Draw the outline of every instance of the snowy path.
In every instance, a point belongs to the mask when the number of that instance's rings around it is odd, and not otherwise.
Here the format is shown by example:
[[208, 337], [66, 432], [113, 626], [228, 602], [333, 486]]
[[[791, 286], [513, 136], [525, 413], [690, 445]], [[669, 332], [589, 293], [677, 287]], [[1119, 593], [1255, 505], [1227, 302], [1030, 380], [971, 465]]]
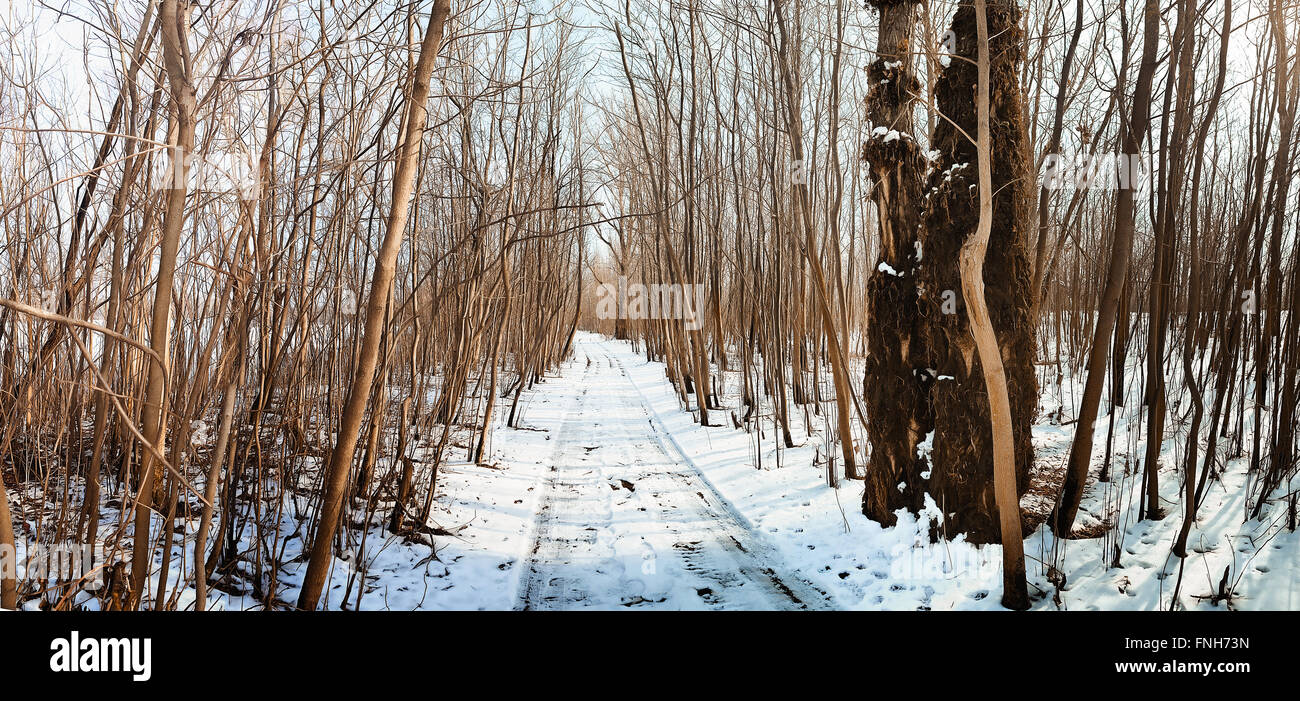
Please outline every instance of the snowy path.
[[[579, 332], [570, 359], [522, 395], [516, 430], [504, 427], [505, 408], [499, 412], [490, 459], [481, 465], [448, 458], [439, 471], [440, 492], [431, 511], [430, 526], [442, 529], [434, 551], [377, 527], [331, 571], [329, 608], [410, 610], [597, 609], [697, 609], [998, 610], [1002, 579], [1000, 546], [974, 546], [961, 539], [931, 544], [929, 534], [939, 511], [931, 506], [918, 517], [901, 511], [896, 526], [884, 529], [860, 512], [861, 484], [850, 480], [829, 488], [819, 456], [826, 454], [820, 416], [791, 412], [796, 447], [786, 448], [767, 418], [748, 431], [726, 426], [702, 427], [681, 406], [660, 362], [649, 361], [628, 343]], [[1169, 552], [1182, 518], [1137, 522], [1132, 508], [1142, 480], [1118, 470], [1115, 481], [1091, 485], [1082, 508], [1096, 517], [1119, 522], [1120, 566], [1113, 567], [1115, 539], [1057, 541], [1043, 527], [1025, 540], [1035, 609], [1169, 610], [1180, 564]], [[1207, 610], [1226, 607], [1212, 599], [1226, 568], [1234, 588], [1233, 609], [1292, 610], [1300, 599], [1300, 534], [1285, 531], [1285, 509], [1278, 507], [1261, 521], [1242, 522], [1248, 459], [1228, 459], [1223, 484], [1208, 489], [1182, 578], [1179, 606]], [[1072, 427], [1042, 423], [1034, 428], [1040, 459], [1058, 459], [1068, 451]], [[1176, 505], [1181, 487], [1173, 439], [1166, 443], [1161, 497]], [[297, 559], [283, 572], [281, 599], [295, 601], [305, 559]], [[220, 592], [212, 608], [259, 608], [260, 600]], [[1062, 562], [1070, 584], [1058, 591], [1043, 562]], [[738, 383], [724, 383], [723, 403], [738, 405]], [[186, 561], [177, 550], [172, 563]]]
[[761, 534], [755, 533], [659, 429], [640, 391], [607, 341], [580, 335], [567, 373], [582, 373], [543, 389], [556, 412], [532, 423], [555, 437], [549, 472], [539, 501], [534, 546], [519, 588], [518, 609], [620, 608], [713, 609], [800, 609], [829, 607], [825, 594], [791, 573]]

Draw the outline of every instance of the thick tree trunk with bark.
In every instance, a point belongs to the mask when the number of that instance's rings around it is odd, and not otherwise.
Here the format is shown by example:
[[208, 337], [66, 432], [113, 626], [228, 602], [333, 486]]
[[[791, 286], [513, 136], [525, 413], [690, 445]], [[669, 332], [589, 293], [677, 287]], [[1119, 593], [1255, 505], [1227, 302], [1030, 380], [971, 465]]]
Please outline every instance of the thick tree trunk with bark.
[[[979, 218], [976, 144], [977, 25], [974, 6], [962, 5], [954, 15], [955, 55], [937, 82], [938, 107], [945, 118], [937, 124], [932, 146], [941, 153], [924, 195], [922, 263], [919, 276], [924, 295], [924, 343], [929, 354], [934, 433], [929, 491], [944, 514], [942, 533], [950, 538], [964, 532], [972, 543], [1001, 542], [994, 476], [994, 457], [989, 398], [980, 361], [960, 292], [962, 284], [959, 262], [962, 247], [977, 228]], [[1037, 404], [1033, 297], [1027, 239], [1029, 209], [1035, 194], [1019, 74], [1022, 40], [1017, 3], [1009, 0], [998, 0], [987, 7], [991, 80], [989, 84], [992, 212], [988, 250], [983, 267], [983, 289], [1005, 372], [1014, 451], [1017, 497], [1025, 492], [1033, 456], [1031, 425]]]
[[871, 89], [867, 102], [867, 115], [873, 132], [861, 151], [873, 177], [873, 198], [878, 216], [881, 259], [870, 275], [867, 292], [867, 354], [863, 385], [867, 433], [871, 447], [870, 463], [866, 473], [863, 512], [886, 527], [896, 522], [895, 511], [901, 507], [916, 512], [923, 506], [925, 460], [917, 456], [917, 445], [933, 427], [927, 394], [933, 378], [927, 373], [924, 346], [920, 337], [921, 309], [918, 303], [916, 274], [923, 257], [918, 238], [925, 161], [913, 136], [911, 97], [920, 90], [912, 68], [912, 45], [917, 3], [912, 0], [878, 0], [873, 3], [881, 14], [875, 61], [867, 68]]

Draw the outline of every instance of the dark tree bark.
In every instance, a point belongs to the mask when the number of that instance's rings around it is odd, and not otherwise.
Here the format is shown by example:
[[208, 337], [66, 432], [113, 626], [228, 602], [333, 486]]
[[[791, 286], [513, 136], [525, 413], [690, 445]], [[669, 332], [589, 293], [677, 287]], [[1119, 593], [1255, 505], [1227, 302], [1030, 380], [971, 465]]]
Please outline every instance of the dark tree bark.
[[[1060, 150], [1068, 92], [1071, 81], [1071, 71], [1084, 25], [1084, 0], [1076, 0], [1074, 25], [1057, 82], [1052, 130], [1044, 154], [1056, 154]], [[1044, 183], [1040, 189], [1036, 205], [1035, 248], [1032, 289], [1034, 293], [1036, 304], [1040, 302], [1043, 295], [1043, 285], [1046, 278], [1049, 205], [1049, 190]]]
[[[975, 8], [968, 4], [958, 8], [951, 27], [955, 37], [955, 56], [941, 74], [936, 90], [941, 118], [934, 131], [933, 146], [940, 152], [938, 164], [929, 177], [924, 197], [922, 263], [919, 273], [923, 310], [922, 341], [929, 354], [930, 400], [935, 425], [929, 491], [944, 515], [942, 528], [947, 538], [964, 532], [973, 543], [999, 543], [1001, 535], [994, 485], [994, 455], [988, 393], [965, 310], [944, 302], [961, 299], [960, 251], [978, 225], [977, 148], [972, 138], [977, 130], [975, 95], [978, 45]], [[989, 84], [993, 207], [991, 233], [982, 275], [988, 310], [1005, 369], [1014, 449], [1017, 497], [1026, 492], [1032, 459], [1031, 424], [1038, 398], [1033, 362], [1035, 355], [1033, 294], [1027, 236], [1030, 226], [1029, 212], [1035, 195], [1019, 71], [1022, 52], [1019, 8], [1013, 0], [990, 1], [987, 10], [991, 78]]]
[[[1255, 437], [1252, 452], [1252, 470], [1258, 474], [1263, 469], [1261, 487], [1251, 514], [1253, 518], [1259, 518], [1270, 494], [1296, 467], [1294, 441], [1298, 399], [1297, 375], [1300, 371], [1299, 351], [1300, 333], [1296, 323], [1296, 314], [1300, 309], [1300, 280], [1292, 273], [1292, 293], [1285, 332], [1281, 328], [1283, 302], [1282, 243], [1288, 202], [1294, 177], [1288, 175], [1292, 168], [1297, 102], [1300, 97], [1300, 72], [1290, 54], [1282, 3], [1276, 0], [1269, 5], [1270, 21], [1277, 53], [1275, 76], [1279, 130], [1278, 150], [1273, 173], [1274, 203], [1269, 242], [1270, 268], [1264, 332], [1258, 340], [1255, 423]], [[1276, 383], [1277, 422], [1271, 436], [1270, 457], [1266, 470], [1260, 462], [1259, 449], [1263, 436], [1260, 407], [1267, 402], [1267, 377], [1270, 366], [1269, 343], [1275, 343], [1279, 333], [1284, 333], [1283, 341], [1277, 344], [1279, 373]]]
[[867, 295], [868, 332], [866, 365], [863, 382], [867, 433], [871, 448], [863, 501], [864, 514], [886, 526], [894, 525], [899, 507], [916, 512], [923, 505], [925, 461], [917, 457], [917, 445], [933, 427], [927, 396], [930, 378], [920, 337], [921, 309], [918, 304], [916, 273], [923, 258], [917, 244], [925, 161], [914, 138], [910, 100], [920, 89], [914, 74], [911, 46], [918, 4], [912, 0], [872, 0], [880, 15], [877, 58], [868, 68], [870, 88], [866, 112], [874, 133], [861, 150], [873, 178], [873, 197], [879, 220], [881, 259], [869, 277]]
[[[1115, 326], [1120, 297], [1128, 273], [1134, 229], [1134, 189], [1126, 188], [1117, 191], [1115, 209], [1115, 231], [1105, 285], [1099, 307], [1088, 364], [1088, 373], [1065, 478], [1057, 508], [1052, 519], [1054, 532], [1060, 537], [1069, 533], [1078, 510], [1091, 461], [1094, 428], [1106, 372], [1108, 351]], [[1121, 122], [1121, 142], [1124, 154], [1137, 154], [1149, 126], [1151, 86], [1156, 66], [1160, 20], [1158, 2], [1149, 0], [1145, 3], [1143, 51], [1129, 119]]]

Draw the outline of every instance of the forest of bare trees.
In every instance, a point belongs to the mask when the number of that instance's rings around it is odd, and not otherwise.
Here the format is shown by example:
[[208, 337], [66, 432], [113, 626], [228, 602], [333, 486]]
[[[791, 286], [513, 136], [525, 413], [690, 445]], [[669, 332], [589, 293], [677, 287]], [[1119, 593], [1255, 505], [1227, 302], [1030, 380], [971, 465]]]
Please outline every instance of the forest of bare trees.
[[[355, 565], [394, 536], [431, 554], [460, 532], [436, 520], [449, 464], [505, 470], [535, 396], [583, 365], [574, 341], [587, 331], [628, 342], [661, 373], [694, 423], [748, 436], [757, 468], [810, 473], [842, 506], [885, 528], [923, 518], [929, 541], [999, 546], [1002, 606], [1048, 606], [1074, 573], [1065, 551], [1089, 540], [1104, 570], [1124, 566], [1127, 528], [1140, 521], [1176, 523], [1159, 556], [1174, 564], [1157, 605], [1182, 608], [1183, 561], [1206, 546], [1202, 526], [1228, 519], [1269, 536], [1296, 531], [1300, 459], [1300, 265], [1296, 114], [1300, 93], [1300, 5], [1291, 0], [597, 0], [577, 1], [41, 0], [2, 8], [8, 55], [0, 69], [0, 548], [11, 555], [73, 543], [94, 550], [93, 567], [78, 577], [4, 570], [0, 608], [202, 610], [224, 592], [264, 609], [363, 608], [368, 573]], [[609, 291], [635, 284], [681, 291], [682, 314], [604, 313]], [[1218, 570], [1208, 575], [1214, 605], [1234, 600], [1233, 581]]]

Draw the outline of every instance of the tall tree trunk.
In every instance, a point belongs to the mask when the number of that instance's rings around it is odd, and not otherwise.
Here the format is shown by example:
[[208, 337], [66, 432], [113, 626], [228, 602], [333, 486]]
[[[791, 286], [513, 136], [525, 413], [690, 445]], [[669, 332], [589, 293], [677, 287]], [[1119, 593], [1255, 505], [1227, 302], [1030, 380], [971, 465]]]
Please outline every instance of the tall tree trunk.
[[917, 456], [917, 446], [934, 427], [927, 396], [930, 382], [921, 337], [921, 308], [918, 303], [916, 274], [923, 258], [918, 235], [925, 161], [914, 137], [911, 98], [920, 88], [913, 71], [912, 45], [917, 1], [872, 0], [880, 15], [875, 61], [868, 67], [867, 117], [874, 131], [861, 151], [873, 178], [872, 198], [876, 208], [880, 235], [880, 259], [867, 280], [867, 348], [863, 385], [867, 435], [871, 448], [863, 498], [863, 513], [886, 526], [894, 525], [899, 507], [916, 513], [923, 506], [925, 461]]
[[17, 609], [17, 571], [16, 562], [4, 562], [5, 559], [16, 558], [16, 545], [11, 512], [2, 473], [0, 476], [0, 609]]
[[984, 292], [983, 270], [993, 219], [989, 80], [990, 64], [986, 0], [974, 0], [978, 35], [977, 134], [979, 201], [979, 216], [976, 233], [963, 244], [960, 253], [961, 280], [967, 315], [982, 367], [988, 400], [994, 458], [994, 487], [1003, 548], [1004, 591], [1002, 601], [1005, 607], [1018, 610], [1029, 608], [1017, 484], [1015, 448], [1010, 401], [1000, 346], [990, 318]]
[[[1274, 0], [1270, 3], [1270, 22], [1277, 53], [1275, 72], [1278, 117], [1280, 134], [1273, 174], [1275, 195], [1269, 247], [1270, 269], [1267, 299], [1266, 330], [1260, 339], [1257, 365], [1256, 414], [1252, 469], [1260, 474], [1259, 448], [1262, 438], [1261, 406], [1267, 404], [1265, 379], [1270, 368], [1268, 347], [1279, 334], [1283, 307], [1282, 242], [1290, 191], [1294, 180], [1292, 155], [1298, 95], [1300, 91], [1300, 69], [1291, 53], [1290, 40], [1287, 36], [1282, 1]], [[1251, 513], [1253, 518], [1258, 518], [1269, 495], [1282, 482], [1284, 474], [1294, 469], [1294, 445], [1297, 397], [1297, 338], [1296, 315], [1300, 310], [1300, 279], [1292, 275], [1292, 290], [1284, 341], [1278, 344], [1278, 367], [1282, 370], [1277, 377], [1274, 393], [1277, 410], [1267, 469], [1261, 476], [1260, 491]]]
[[[1117, 191], [1115, 207], [1115, 231], [1105, 285], [1099, 306], [1087, 368], [1087, 376], [1063, 486], [1052, 520], [1053, 528], [1058, 537], [1068, 536], [1080, 505], [1091, 462], [1095, 423], [1107, 370], [1108, 353], [1115, 327], [1120, 298], [1128, 272], [1134, 232], [1134, 188], [1128, 187]], [[1122, 153], [1130, 157], [1139, 153], [1149, 125], [1152, 82], [1157, 62], [1160, 20], [1158, 0], [1147, 0], [1144, 6], [1143, 52], [1129, 118], [1120, 122]]]
[[[933, 373], [929, 397], [935, 417], [930, 491], [944, 516], [941, 526], [949, 538], [964, 532], [973, 543], [994, 543], [1002, 540], [995, 476], [994, 423], [987, 386], [982, 358], [977, 356], [968, 317], [954, 308], [955, 289], [963, 288], [959, 263], [963, 246], [979, 225], [980, 209], [972, 165], [980, 160], [972, 135], [978, 126], [974, 93], [978, 83], [978, 30], [974, 6], [960, 5], [952, 23], [956, 55], [942, 73], [936, 91], [943, 118], [937, 125], [932, 145], [941, 152], [938, 166], [930, 175], [922, 230], [924, 261], [919, 277], [925, 293], [924, 341], [931, 363], [924, 372]], [[1034, 306], [1027, 242], [1030, 206], [1035, 194], [1019, 73], [1023, 40], [1019, 24], [1020, 12], [1015, 0], [997, 0], [986, 7], [989, 42], [989, 167], [993, 197], [989, 244], [982, 271], [988, 314], [1006, 376], [1017, 497], [1026, 490], [1033, 457], [1031, 426], [1038, 400], [1035, 370]]]
[[[176, 258], [184, 217], [188, 170], [186, 162], [194, 147], [196, 98], [192, 81], [188, 40], [188, 28], [191, 5], [188, 0], [163, 0], [159, 14], [164, 65], [167, 74], [172, 105], [172, 139], [170, 147], [172, 181], [167, 192], [161, 239], [159, 262], [150, 329], [150, 345], [158, 357], [157, 362], [150, 362], [144, 404], [141, 410], [141, 433], [145, 441], [163, 455], [167, 401], [167, 389], [169, 366], [170, 311]], [[144, 451], [135, 508], [131, 581], [131, 608], [139, 607], [152, 557], [150, 527], [156, 483], [161, 488], [161, 467], [152, 449]]]
[[[1172, 551], [1180, 557], [1186, 557], [1187, 540], [1197, 512], [1197, 463], [1200, 438], [1200, 428], [1205, 408], [1203, 384], [1196, 377], [1196, 362], [1204, 351], [1204, 337], [1199, 333], [1203, 269], [1200, 250], [1199, 212], [1193, 210], [1190, 223], [1189, 284], [1186, 331], [1184, 343], [1183, 364], [1184, 378], [1193, 398], [1193, 417], [1189, 431], [1184, 461], [1184, 519]], [[1191, 153], [1196, 162], [1192, 179], [1191, 203], [1199, 203], [1204, 147], [1224, 89], [1227, 68], [1228, 40], [1231, 33], [1232, 0], [1225, 0], [1223, 24], [1220, 33], [1219, 59], [1215, 84], [1210, 97], [1210, 102], [1198, 131]], [[1206, 469], [1213, 458], [1215, 441], [1213, 427], [1208, 438]], [[1191, 0], [1186, 0], [1182, 12], [1193, 17], [1196, 9]], [[1187, 47], [1185, 51], [1184, 66], [1190, 63], [1191, 47]], [[1232, 315], [1234, 327], [1230, 337], [1235, 335], [1235, 325], [1238, 315]]]
[[[803, 252], [811, 269], [816, 290], [816, 299], [823, 333], [829, 346], [833, 382], [836, 388], [837, 426], [845, 474], [849, 479], [858, 477], [853, 445], [851, 402], [855, 401], [849, 380], [845, 344], [836, 328], [835, 316], [830, 306], [829, 287], [820, 258], [821, 247], [814, 231], [814, 218], [810, 191], [806, 179], [793, 185], [799, 209], [798, 214], [803, 234]], [[785, 118], [793, 160], [806, 167], [803, 141], [800, 96], [793, 79], [789, 51], [791, 40], [784, 17], [783, 0], [774, 0], [780, 36], [776, 58], [785, 92]]]
[[[1072, 31], [1057, 84], [1052, 130], [1044, 153], [1048, 155], [1057, 154], [1061, 145], [1063, 126], [1072, 67], [1083, 28], [1084, 0], [1076, 0], [1074, 27]], [[1046, 278], [1048, 230], [1049, 209], [1048, 204], [1050, 192], [1045, 182], [1040, 189], [1036, 205], [1035, 252], [1032, 289], [1034, 293], [1036, 305], [1041, 303], [1044, 282]], [[1064, 231], [1057, 236], [1064, 239]]]
[[526, 30], [524, 59], [521, 63], [519, 86], [519, 102], [516, 113], [515, 126], [510, 150], [503, 220], [500, 225], [500, 272], [496, 289], [502, 297], [501, 322], [494, 337], [490, 359], [490, 375], [480, 435], [472, 456], [472, 462], [482, 463], [483, 455], [488, 437], [492, 430], [492, 422], [497, 396], [498, 370], [502, 340], [510, 317], [512, 292], [511, 286], [510, 243], [510, 229], [515, 197], [515, 182], [521, 130], [520, 120], [524, 106], [523, 87], [529, 64], [528, 60], [532, 33], [530, 23]]
[[393, 181], [392, 205], [382, 246], [378, 254], [369, 292], [364, 333], [358, 359], [339, 426], [337, 438], [326, 474], [326, 488], [317, 525], [311, 554], [298, 603], [299, 609], [316, 610], [330, 567], [332, 545], [347, 489], [348, 475], [356, 446], [357, 436], [371, 391], [383, 328], [387, 313], [387, 301], [409, 213], [422, 137], [426, 122], [428, 97], [434, 61], [441, 47], [451, 0], [435, 0], [420, 52], [420, 56], [407, 93], [408, 104], [403, 137]]

